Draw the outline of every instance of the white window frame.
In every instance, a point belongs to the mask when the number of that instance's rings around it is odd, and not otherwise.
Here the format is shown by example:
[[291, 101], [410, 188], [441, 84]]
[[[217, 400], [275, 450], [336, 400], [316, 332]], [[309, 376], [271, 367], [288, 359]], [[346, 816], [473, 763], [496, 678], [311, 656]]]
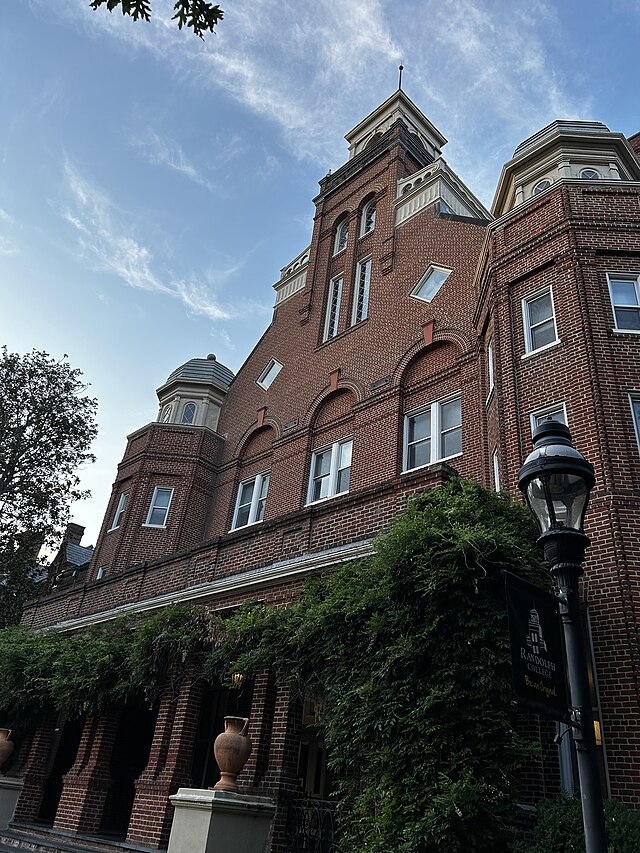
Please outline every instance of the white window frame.
[[[452, 271], [450, 268], [435, 264], [431, 264], [411, 292], [410, 296], [421, 301], [430, 303], [440, 291], [442, 287], [446, 282]], [[428, 281], [431, 275], [436, 272], [444, 273], [445, 277], [434, 292], [430, 293], [429, 298], [418, 293]]]
[[104, 578], [106, 574], [109, 567], [107, 563], [98, 567], [95, 580], [98, 581]]
[[632, 419], [635, 431], [639, 453], [640, 451], [640, 391], [634, 391], [629, 393], [629, 399], [631, 410]]
[[[361, 220], [360, 235], [361, 237], [375, 230], [377, 213], [376, 206], [376, 199], [374, 198], [368, 201], [362, 209]], [[370, 216], [370, 212], [373, 207], [373, 219], [371, 227], [367, 228], [367, 220]]]
[[160, 423], [168, 423], [171, 418], [173, 407], [173, 403], [168, 403], [163, 407], [160, 418]]
[[487, 360], [488, 382], [488, 388], [487, 403], [493, 394], [495, 384], [495, 370], [494, 353], [493, 336], [491, 336], [487, 343]]
[[[337, 226], [334, 241], [334, 246], [333, 255], [336, 255], [345, 250], [348, 246], [349, 228], [349, 223], [347, 219], [342, 219]], [[344, 244], [340, 245], [342, 241], [342, 235], [345, 234]]]
[[[372, 257], [370, 256], [358, 262], [356, 270], [356, 275], [351, 318], [351, 326], [355, 325], [367, 319], [372, 267]], [[357, 317], [358, 305], [362, 291], [362, 311], [361, 316]]]
[[[344, 278], [343, 273], [330, 280], [327, 298], [323, 336], [323, 342], [327, 341], [337, 336], [339, 327], [340, 311]], [[335, 303], [335, 312], [332, 324], [331, 320]]]
[[[623, 308], [636, 308], [640, 313], [640, 275], [632, 272], [607, 272], [607, 279], [614, 323], [614, 331], [626, 334], [640, 334], [640, 329], [627, 328], [619, 326], [616, 311], [616, 307]], [[634, 284], [636, 292], [637, 304], [635, 305], [620, 303], [615, 303], [613, 294], [612, 281], [623, 280]]]
[[119, 497], [118, 503], [114, 514], [112, 524], [107, 532], [113, 531], [119, 528], [121, 524], [122, 518], [126, 509], [129, 498], [129, 490], [122, 492]]
[[[262, 522], [264, 515], [264, 510], [268, 493], [269, 481], [270, 476], [269, 472], [264, 472], [239, 483], [237, 493], [231, 530], [238, 530]], [[250, 484], [253, 484], [248, 519], [244, 524], [238, 525], [238, 517], [241, 507], [240, 501], [243, 489]], [[263, 488], [266, 482], [266, 490], [263, 497], [261, 497]]]
[[260, 375], [256, 382], [262, 389], [267, 390], [277, 377], [283, 366], [280, 362], [272, 358], [268, 363]]
[[500, 492], [501, 487], [500, 478], [500, 471], [498, 450], [496, 446], [492, 454], [492, 460], [494, 483], [494, 487], [496, 492]]
[[[316, 449], [312, 455], [307, 497], [307, 505], [319, 503], [323, 501], [331, 499], [340, 495], [348, 494], [349, 488], [341, 491], [337, 491], [338, 485], [338, 478], [339, 472], [347, 469], [344, 467], [340, 469], [339, 464], [343, 446], [351, 445], [351, 450], [349, 470], [352, 466], [353, 438], [350, 437]], [[317, 456], [328, 451], [331, 453], [329, 475], [329, 488], [326, 496], [313, 499], [314, 485], [315, 482], [314, 473]]]
[[[461, 456], [462, 450], [448, 456], [441, 455], [443, 434], [441, 413], [443, 406], [456, 400], [460, 400], [460, 425], [445, 431], [451, 432], [455, 429], [461, 429], [461, 448], [462, 446], [462, 405], [461, 392], [458, 391], [441, 399], [406, 413], [404, 417], [403, 440], [403, 473], [412, 472], [436, 463]], [[424, 464], [409, 468], [409, 424], [410, 420], [428, 411], [430, 412], [430, 460]]]
[[568, 426], [568, 421], [567, 416], [566, 405], [564, 401], [558, 401], [535, 410], [531, 412], [529, 417], [532, 435], [538, 425], [538, 421], [543, 419], [556, 412], [562, 411], [564, 420], [563, 423]]
[[[598, 170], [592, 167], [584, 167], [580, 169], [579, 174], [580, 179], [587, 180], [601, 180], [602, 176]], [[590, 172], [594, 174], [587, 176], [585, 175], [586, 172]]]
[[[174, 490], [172, 487], [155, 486], [153, 494], [149, 507], [146, 520], [143, 527], [162, 528], [166, 528], [167, 524], [167, 520], [172, 502]], [[164, 509], [164, 507], [156, 507], [156, 501], [160, 491], [167, 491], [170, 493], [168, 502], [166, 508], [163, 523], [161, 524], [152, 524], [150, 520], [155, 509]]]
[[[523, 322], [525, 346], [525, 352], [523, 357], [525, 357], [542, 352], [560, 343], [558, 332], [553, 294], [553, 288], [550, 286], [541, 289], [522, 298], [521, 303]], [[533, 348], [532, 324], [530, 318], [529, 305], [547, 294], [549, 295], [551, 304], [551, 316], [542, 322], [548, 322], [549, 319], [553, 320], [554, 333], [555, 339], [537, 348]]]
[[546, 177], [539, 180], [533, 187], [531, 191], [531, 195], [535, 196], [543, 192], [551, 186], [553, 182], [551, 178]]
[[[186, 425], [191, 426], [195, 425], [196, 420], [197, 416], [198, 408], [196, 401], [191, 400], [187, 400], [182, 407], [181, 425]], [[185, 412], [188, 406], [193, 406], [193, 415], [191, 420], [186, 423], [184, 419], [185, 417]]]

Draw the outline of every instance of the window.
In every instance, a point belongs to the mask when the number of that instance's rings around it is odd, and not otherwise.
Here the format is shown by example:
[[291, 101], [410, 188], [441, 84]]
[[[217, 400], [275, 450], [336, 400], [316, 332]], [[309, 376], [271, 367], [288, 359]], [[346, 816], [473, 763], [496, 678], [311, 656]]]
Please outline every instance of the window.
[[105, 576], [108, 569], [108, 565], [103, 565], [98, 568], [96, 575], [96, 580], [100, 580]]
[[324, 330], [323, 337], [323, 341], [329, 340], [330, 338], [335, 337], [338, 331], [338, 327], [343, 283], [343, 277], [339, 276], [330, 282], [327, 304]]
[[457, 396], [435, 402], [405, 417], [404, 430], [404, 470], [409, 471], [460, 454], [462, 449], [461, 397]]
[[542, 192], [551, 186], [551, 180], [546, 178], [541, 180], [533, 187], [532, 191], [532, 195], [536, 195]]
[[265, 505], [269, 482], [269, 473], [264, 473], [243, 482], [239, 485], [232, 526], [231, 530], [263, 521]]
[[522, 304], [525, 338], [525, 348], [527, 354], [549, 346], [557, 342], [556, 326], [551, 288], [533, 295], [522, 300]]
[[608, 274], [608, 280], [616, 330], [640, 331], [640, 277], [629, 274]]
[[110, 531], [117, 529], [120, 525], [125, 512], [129, 497], [129, 492], [124, 492], [120, 494], [119, 499], [113, 520], [112, 525], [109, 529]]
[[195, 418], [196, 410], [196, 403], [191, 401], [184, 404], [182, 416], [181, 423], [186, 425], [193, 424]]
[[308, 498], [308, 503], [312, 503], [341, 494], [347, 493], [349, 489], [351, 460], [352, 456], [352, 438], [341, 442], [334, 442], [331, 446], [314, 452], [312, 458]]
[[334, 255], [342, 251], [346, 248], [348, 241], [348, 220], [343, 220], [337, 227], [334, 246]]
[[374, 198], [363, 207], [361, 222], [361, 236], [362, 236], [374, 230], [376, 219], [376, 203]]
[[630, 400], [632, 415], [639, 449], [640, 451], [640, 392], [630, 394]]
[[493, 391], [495, 382], [494, 350], [492, 337], [490, 338], [487, 344], [487, 359], [488, 381], [488, 397], [490, 397]]
[[282, 368], [282, 364], [274, 359], [271, 359], [257, 380], [257, 384], [265, 390], [267, 390], [276, 378]]
[[499, 457], [497, 447], [493, 452], [492, 456], [492, 460], [495, 492], [499, 492], [501, 487], [500, 480]]
[[149, 509], [146, 521], [144, 526], [159, 527], [165, 527], [169, 509], [171, 503], [173, 492], [173, 488], [163, 488], [155, 487], [152, 500]]
[[532, 433], [539, 425], [549, 418], [567, 425], [567, 421], [566, 410], [564, 402], [560, 402], [549, 405], [530, 414], [530, 421]]
[[172, 411], [172, 404], [167, 404], [162, 411], [161, 420], [162, 423], [167, 423], [170, 419]]
[[354, 295], [351, 323], [353, 325], [367, 318], [371, 272], [372, 260], [373, 259], [369, 258], [358, 263], [356, 275], [356, 287]]
[[445, 268], [431, 265], [412, 292], [411, 295], [424, 301], [431, 301], [437, 293], [452, 271]]
[[580, 171], [580, 178], [586, 180], [597, 180], [601, 177], [599, 173], [595, 169], [589, 168], [585, 168]]

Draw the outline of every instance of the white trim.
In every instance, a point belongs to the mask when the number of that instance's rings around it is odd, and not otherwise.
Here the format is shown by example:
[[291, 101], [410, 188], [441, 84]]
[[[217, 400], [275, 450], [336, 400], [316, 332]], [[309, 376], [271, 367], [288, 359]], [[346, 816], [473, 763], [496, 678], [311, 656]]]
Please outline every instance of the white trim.
[[[360, 238], [374, 231], [376, 226], [377, 208], [375, 196], [367, 202], [362, 209], [360, 227]], [[366, 222], [372, 206], [374, 210], [373, 215], [373, 224], [368, 230], [366, 227]]]
[[488, 392], [486, 402], [488, 404], [494, 390], [495, 384], [495, 370], [494, 355], [493, 336], [491, 336], [487, 343], [487, 355], [488, 377]]
[[[271, 385], [278, 375], [283, 366], [280, 362], [273, 358], [269, 360], [269, 361], [257, 380], [255, 381], [263, 390], [267, 390]], [[275, 372], [268, 382], [269, 375], [275, 368]]]
[[[640, 453], [640, 391], [633, 391], [628, 394], [634, 428], [639, 451]], [[635, 411], [637, 406], [637, 412]]]
[[97, 581], [103, 579], [105, 576], [108, 568], [108, 564], [105, 564], [98, 567], [95, 579]]
[[[540, 289], [522, 298], [521, 302], [525, 347], [525, 355], [537, 353], [554, 345], [559, 342], [552, 286], [548, 286]], [[529, 309], [530, 303], [546, 295], [550, 296], [551, 310], [552, 308], [551, 317], [541, 322], [547, 323], [551, 318], [553, 324], [555, 339], [539, 347], [533, 347], [532, 328], [532, 323], [530, 319]]]
[[501, 487], [500, 480], [500, 475], [499, 460], [498, 451], [497, 447], [493, 449], [492, 458], [493, 471], [494, 483], [495, 492], [499, 492]]
[[[430, 303], [440, 291], [442, 287], [446, 282], [452, 271], [451, 269], [437, 264], [430, 264], [426, 271], [412, 290], [410, 296], [420, 301]], [[444, 278], [433, 292], [427, 297], [419, 294], [419, 292], [424, 286], [432, 275], [437, 272], [445, 274]]]
[[[174, 490], [173, 487], [159, 486], [155, 486], [152, 498], [145, 523], [142, 525], [143, 527], [158, 528], [158, 529], [165, 528], [173, 497]], [[166, 491], [170, 492], [169, 498], [164, 518], [164, 522], [161, 524], [151, 524], [150, 519], [154, 510], [157, 497], [159, 491]], [[161, 507], [157, 509], [165, 509]]]
[[120, 527], [122, 518], [126, 509], [129, 497], [129, 489], [120, 494], [116, 510], [113, 517], [112, 526], [105, 532], [111, 532], [118, 529]]
[[[637, 309], [640, 314], [640, 275], [634, 273], [629, 271], [607, 271], [606, 273], [614, 323], [614, 331], [623, 333], [640, 334], [640, 329], [627, 329], [618, 325], [616, 313], [616, 305], [622, 309]], [[615, 303], [612, 286], [612, 280], [623, 280], [633, 284], [635, 289], [637, 302], [635, 305], [630, 303]]]
[[[338, 480], [340, 472], [351, 468], [353, 445], [353, 438], [350, 437], [316, 449], [312, 455], [307, 496], [307, 505], [316, 504], [349, 492], [349, 488], [338, 491]], [[315, 462], [318, 456], [327, 452], [331, 453], [329, 472], [321, 477], [314, 477]], [[328, 475], [328, 495], [313, 499], [314, 484], [315, 480], [322, 479]], [[350, 456], [349, 465], [340, 467], [340, 459], [343, 447], [350, 445]]]
[[[375, 552], [371, 540], [364, 540], [320, 552], [313, 552], [287, 560], [274, 563], [234, 575], [230, 575], [188, 588], [121, 605], [106, 611], [63, 621], [41, 630], [53, 630], [64, 631], [77, 630], [91, 625], [113, 620], [123, 615], [141, 613], [160, 609], [173, 604], [190, 603], [205, 599], [219, 598], [240, 592], [246, 592], [287, 582], [296, 577], [332, 567], [345, 562], [369, 556]], [[228, 605], [228, 609], [236, 608], [236, 604]]]
[[[579, 173], [579, 178], [582, 180], [601, 180], [602, 176], [600, 172], [596, 169], [591, 166], [580, 168]], [[595, 175], [585, 176], [584, 173], [586, 172], [591, 172]]]
[[[460, 400], [460, 425], [447, 431], [460, 429], [462, 446], [462, 407], [461, 392], [457, 391], [445, 397], [410, 411], [404, 415], [403, 436], [403, 466], [402, 473], [408, 473], [433, 464], [462, 456], [462, 450], [448, 456], [440, 456], [443, 432], [441, 424], [441, 411], [443, 406], [456, 400]], [[430, 459], [426, 463], [409, 468], [409, 420], [425, 412], [430, 412], [430, 434], [429, 438], [430, 444]]]
[[[269, 472], [264, 472], [241, 482], [238, 487], [231, 531], [245, 528], [254, 524], [259, 523], [263, 520], [264, 508], [268, 491], [269, 481]], [[241, 506], [240, 501], [243, 489], [243, 487], [253, 484], [251, 499], [249, 505], [249, 512], [246, 523], [241, 525], [237, 525], [237, 519]], [[262, 515], [258, 518], [260, 506], [259, 506], [261, 499], [263, 502], [262, 511]], [[266, 490], [263, 498], [262, 496], [263, 486], [266, 482]]]
[[562, 409], [564, 419], [562, 422], [568, 426], [568, 421], [567, 417], [566, 404], [564, 401], [558, 401], [539, 408], [531, 412], [530, 413], [529, 417], [531, 432], [533, 433], [537, 425], [536, 421]]
[[[334, 239], [333, 256], [345, 251], [348, 245], [349, 231], [349, 223], [348, 219], [344, 218], [337, 225]], [[346, 235], [344, 245], [339, 248], [340, 238], [346, 229]]]
[[[352, 326], [367, 319], [372, 268], [372, 257], [368, 256], [357, 263], [356, 271], [355, 284], [353, 295], [353, 302], [351, 316], [351, 324]], [[362, 316], [356, 318], [361, 286], [364, 294], [362, 301]], [[363, 274], [364, 269], [364, 281], [360, 280]]]

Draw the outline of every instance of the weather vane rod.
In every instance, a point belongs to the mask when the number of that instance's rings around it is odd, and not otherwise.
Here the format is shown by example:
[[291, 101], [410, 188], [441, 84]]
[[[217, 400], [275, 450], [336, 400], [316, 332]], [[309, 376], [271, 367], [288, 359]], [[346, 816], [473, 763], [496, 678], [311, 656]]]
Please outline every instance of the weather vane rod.
[[402, 88], [402, 76], [404, 68], [404, 67], [401, 63], [399, 66], [399, 80], [398, 89], [401, 90]]

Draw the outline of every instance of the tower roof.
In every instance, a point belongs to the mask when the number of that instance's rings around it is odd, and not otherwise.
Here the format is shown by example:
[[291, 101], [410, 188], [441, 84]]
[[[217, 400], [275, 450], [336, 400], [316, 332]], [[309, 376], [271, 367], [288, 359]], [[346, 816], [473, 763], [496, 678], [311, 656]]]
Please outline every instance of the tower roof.
[[200, 382], [212, 384], [224, 391], [228, 389], [234, 377], [233, 372], [223, 364], [217, 361], [215, 355], [211, 354], [204, 358], [192, 358], [172, 372], [167, 379], [165, 385], [176, 381], [193, 382]]

